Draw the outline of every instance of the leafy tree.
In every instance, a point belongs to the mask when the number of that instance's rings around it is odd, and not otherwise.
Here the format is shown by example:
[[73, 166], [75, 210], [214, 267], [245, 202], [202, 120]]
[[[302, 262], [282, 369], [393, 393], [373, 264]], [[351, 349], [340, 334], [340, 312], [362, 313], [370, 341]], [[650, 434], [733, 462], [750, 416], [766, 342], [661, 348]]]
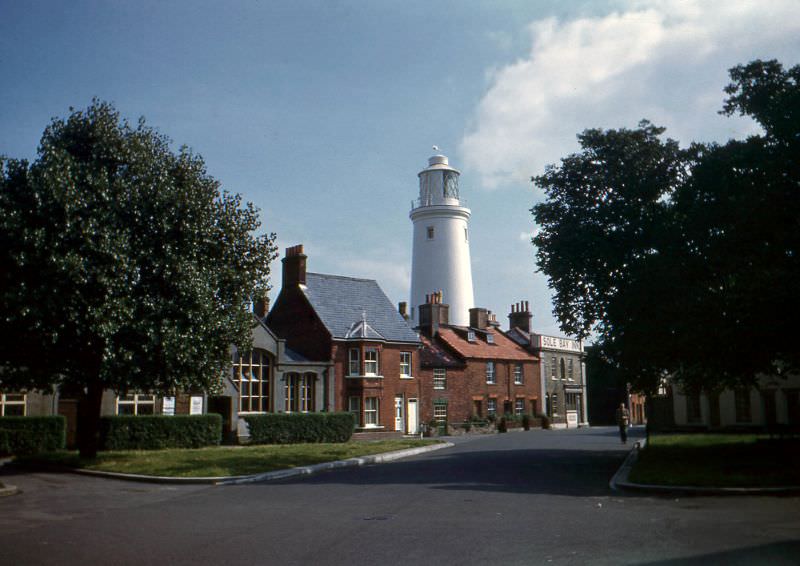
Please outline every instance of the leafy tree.
[[723, 113], [751, 115], [763, 128], [765, 134], [723, 144], [694, 144], [683, 151], [673, 140], [660, 141], [663, 130], [643, 121], [637, 130], [585, 131], [579, 138], [583, 151], [566, 158], [535, 179], [549, 199], [531, 210], [541, 229], [535, 240], [539, 268], [546, 273], [555, 292], [555, 313], [565, 331], [584, 337], [595, 330], [605, 357], [617, 365], [637, 388], [652, 392], [667, 371], [688, 386], [712, 388], [753, 382], [758, 372], [784, 371], [798, 365], [795, 324], [800, 312], [795, 286], [800, 274], [798, 256], [800, 233], [800, 66], [785, 71], [777, 61], [755, 62], [732, 69]]
[[85, 111], [74, 111], [65, 119], [54, 119], [44, 132], [34, 163], [9, 159], [0, 160], [0, 295], [2, 302], [0, 353], [0, 389], [60, 389], [62, 393], [78, 395], [79, 403], [78, 442], [82, 456], [93, 456], [97, 449], [97, 434], [102, 392], [111, 389], [119, 394], [136, 391], [167, 394], [193, 388], [214, 390], [227, 366], [230, 343], [248, 347], [252, 322], [247, 306], [253, 297], [263, 295], [268, 288], [269, 264], [275, 256], [274, 234], [253, 236], [260, 224], [257, 209], [237, 196], [220, 191], [219, 183], [207, 174], [202, 159], [183, 147], [176, 155], [169, 149], [169, 140], [140, 121], [136, 127], [129, 125], [110, 104], [95, 100]]

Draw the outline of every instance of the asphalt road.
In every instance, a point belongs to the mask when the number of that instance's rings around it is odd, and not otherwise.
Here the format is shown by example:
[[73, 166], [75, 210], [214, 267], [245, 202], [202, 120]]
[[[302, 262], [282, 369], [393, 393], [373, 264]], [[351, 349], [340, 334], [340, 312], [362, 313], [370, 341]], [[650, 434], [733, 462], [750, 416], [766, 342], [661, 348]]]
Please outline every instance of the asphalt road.
[[7, 468], [0, 473], [0, 481], [22, 487], [23, 494], [0, 499], [0, 564], [348, 564], [676, 564], [800, 564], [800, 497], [654, 497], [610, 492], [608, 482], [630, 449], [620, 444], [614, 428], [597, 428], [566, 431], [534, 431], [458, 439], [455, 447], [401, 461], [356, 469], [338, 470], [296, 480], [235, 486], [165, 486], [99, 479], [68, 474], [23, 474]]

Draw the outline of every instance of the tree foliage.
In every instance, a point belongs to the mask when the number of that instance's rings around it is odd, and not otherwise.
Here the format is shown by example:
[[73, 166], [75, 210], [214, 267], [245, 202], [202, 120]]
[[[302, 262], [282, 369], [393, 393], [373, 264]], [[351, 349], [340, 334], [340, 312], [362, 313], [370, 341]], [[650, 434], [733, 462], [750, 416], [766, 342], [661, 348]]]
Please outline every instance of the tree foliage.
[[74, 111], [65, 119], [54, 119], [44, 132], [34, 163], [3, 158], [0, 179], [0, 295], [2, 302], [0, 353], [0, 389], [57, 388], [78, 396], [85, 406], [78, 441], [94, 442], [102, 390], [166, 393], [193, 388], [214, 389], [228, 364], [229, 344], [248, 345], [253, 321], [247, 307], [254, 295], [263, 294], [268, 287], [269, 263], [275, 256], [274, 235], [253, 235], [260, 225], [257, 208], [235, 195], [220, 191], [219, 183], [207, 174], [203, 160], [185, 148], [173, 154], [168, 140], [140, 120], [135, 127], [122, 120], [113, 106], [96, 100], [84, 111]]
[[548, 198], [532, 210], [541, 232], [535, 237], [538, 264], [555, 292], [555, 313], [565, 331], [584, 337], [596, 331], [604, 354], [640, 389], [653, 392], [664, 373], [670, 373], [689, 387], [711, 388], [752, 382], [758, 372], [780, 373], [798, 365], [796, 322], [800, 313], [796, 284], [800, 275], [800, 151], [800, 66], [785, 71], [778, 61], [757, 61], [731, 69], [723, 115], [741, 114], [751, 117], [763, 128], [764, 134], [723, 144], [694, 144], [682, 150], [674, 140], [662, 140], [663, 130], [643, 121], [636, 130], [588, 130], [579, 136], [582, 151], [563, 160], [535, 179]]

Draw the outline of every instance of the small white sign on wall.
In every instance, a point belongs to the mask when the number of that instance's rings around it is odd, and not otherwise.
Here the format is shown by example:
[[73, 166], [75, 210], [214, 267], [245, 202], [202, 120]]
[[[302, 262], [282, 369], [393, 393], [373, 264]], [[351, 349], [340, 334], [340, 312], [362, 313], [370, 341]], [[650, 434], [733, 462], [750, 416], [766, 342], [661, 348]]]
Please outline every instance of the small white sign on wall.
[[578, 428], [578, 416], [577, 411], [568, 410], [566, 414], [567, 420], [567, 428]]
[[175, 414], [175, 397], [164, 397], [162, 401], [162, 414], [172, 416]]
[[191, 396], [190, 401], [190, 415], [196, 415], [203, 414], [203, 396]]

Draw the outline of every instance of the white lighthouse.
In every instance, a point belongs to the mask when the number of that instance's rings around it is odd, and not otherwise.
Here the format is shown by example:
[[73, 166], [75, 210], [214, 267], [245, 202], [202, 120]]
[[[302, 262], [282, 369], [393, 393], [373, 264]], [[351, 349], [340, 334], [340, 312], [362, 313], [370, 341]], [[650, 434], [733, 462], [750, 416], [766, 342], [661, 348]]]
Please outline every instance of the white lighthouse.
[[474, 302], [469, 245], [469, 235], [468, 223], [471, 213], [459, 196], [459, 171], [450, 166], [447, 157], [443, 155], [430, 156], [428, 167], [419, 173], [419, 199], [412, 203], [412, 209], [409, 215], [413, 223], [413, 244], [411, 286], [411, 318], [418, 322], [418, 306], [426, 302], [426, 296], [441, 289], [443, 302], [449, 304], [449, 319], [451, 324], [469, 326], [469, 309], [474, 308]]

